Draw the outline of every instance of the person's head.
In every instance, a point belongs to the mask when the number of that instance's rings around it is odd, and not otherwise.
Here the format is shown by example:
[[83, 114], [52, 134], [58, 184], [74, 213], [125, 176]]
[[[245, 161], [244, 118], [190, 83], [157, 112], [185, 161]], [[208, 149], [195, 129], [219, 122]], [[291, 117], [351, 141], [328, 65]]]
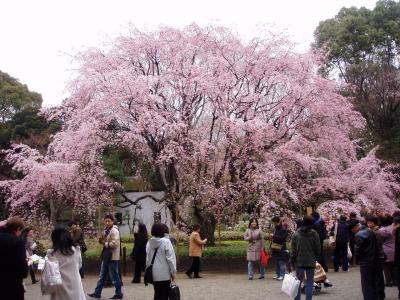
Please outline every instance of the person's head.
[[4, 229], [4, 231], [17, 236], [20, 236], [23, 231], [25, 227], [25, 223], [21, 218], [17, 217], [11, 217], [11, 218], [7, 220], [6, 225]]
[[164, 237], [165, 233], [165, 224], [158, 222], [156, 223], [154, 223], [151, 229], [151, 234], [153, 237], [157, 237], [160, 238]]
[[392, 216], [388, 215], [381, 215], [379, 218], [379, 219], [381, 226], [386, 227], [386, 226], [390, 226], [393, 222], [393, 220]]
[[24, 239], [26, 239], [27, 237], [32, 238], [33, 238], [34, 234], [34, 232], [32, 228], [31, 227], [27, 227], [22, 231], [21, 236]]
[[104, 216], [104, 223], [107, 229], [111, 229], [113, 227], [114, 223], [114, 216], [112, 214], [108, 214]]
[[271, 220], [275, 227], [276, 226], [277, 226], [281, 224], [281, 218], [278, 216], [274, 216]]
[[349, 230], [353, 232], [354, 233], [356, 233], [360, 231], [361, 227], [361, 226], [358, 220], [351, 220], [351, 222], [349, 224]]
[[259, 227], [258, 221], [257, 218], [250, 218], [249, 223], [249, 228], [255, 229]]
[[71, 230], [75, 230], [78, 226], [77, 222], [73, 220], [72, 220], [68, 222], [68, 226]]
[[73, 241], [72, 237], [70, 233], [65, 226], [59, 225], [58, 224], [51, 234], [51, 239], [53, 244], [53, 248], [54, 252], [58, 251], [64, 255], [72, 255], [73, 253], [72, 246], [73, 248]]
[[296, 219], [295, 221], [296, 225], [296, 229], [300, 228], [301, 227], [303, 223], [302, 219]]
[[164, 232], [164, 236], [167, 235], [169, 235], [170, 231], [169, 232], [169, 228], [166, 224], [162, 223], [160, 224], [163, 226]]
[[138, 231], [137, 233], [147, 237], [148, 234], [147, 231], [146, 225], [142, 223], [139, 223], [138, 226]]
[[201, 227], [200, 226], [199, 224], [194, 224], [192, 227], [192, 231], [199, 232], [200, 232]]
[[357, 215], [356, 212], [351, 212], [349, 215], [349, 219], [353, 220], [351, 219], [357, 219]]
[[305, 217], [304, 215], [302, 222], [302, 226], [307, 227], [312, 226], [314, 223], [314, 218], [312, 216], [306, 215]]
[[345, 215], [341, 215], [339, 218], [339, 221], [342, 222], [346, 222], [347, 219]]
[[378, 218], [375, 216], [371, 214], [369, 214], [365, 216], [365, 220], [368, 227], [368, 228], [373, 229], [377, 226], [378, 226]]
[[316, 221], [320, 218], [320, 214], [316, 211], [313, 211], [311, 214], [311, 215], [314, 219]]

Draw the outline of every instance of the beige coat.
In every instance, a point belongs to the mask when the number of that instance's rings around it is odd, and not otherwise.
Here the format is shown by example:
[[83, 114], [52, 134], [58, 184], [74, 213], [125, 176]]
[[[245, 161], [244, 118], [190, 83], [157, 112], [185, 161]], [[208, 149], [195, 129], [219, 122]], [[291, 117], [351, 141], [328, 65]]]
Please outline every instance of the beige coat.
[[80, 275], [79, 270], [82, 264], [81, 253], [78, 248], [73, 247], [74, 252], [71, 256], [66, 256], [57, 251], [58, 252], [53, 253], [52, 250], [48, 251], [49, 259], [53, 259], [50, 257], [54, 257], [58, 260], [62, 281], [62, 286], [57, 286], [55, 291], [51, 295], [50, 299], [53, 300], [86, 300], [86, 299]]
[[203, 246], [204, 245], [206, 244], [206, 240], [201, 240], [199, 232], [193, 231], [190, 236], [189, 243], [189, 256], [192, 257], [200, 257], [202, 256], [202, 252]]
[[107, 236], [105, 236], [105, 238], [104, 247], [113, 249], [112, 250], [112, 256], [111, 260], [120, 260], [120, 236], [119, 232], [118, 227], [114, 225]]
[[261, 230], [259, 229], [247, 229], [244, 235], [244, 239], [249, 242], [247, 252], [247, 261], [260, 261], [261, 251], [264, 245], [263, 235]]

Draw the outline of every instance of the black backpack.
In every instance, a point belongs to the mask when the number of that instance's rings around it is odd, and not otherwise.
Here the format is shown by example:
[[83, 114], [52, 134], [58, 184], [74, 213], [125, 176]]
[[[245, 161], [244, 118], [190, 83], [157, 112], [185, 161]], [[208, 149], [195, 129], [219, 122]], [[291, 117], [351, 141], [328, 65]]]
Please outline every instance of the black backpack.
[[150, 265], [146, 267], [144, 274], [144, 283], [147, 287], [148, 284], [153, 284], [153, 274], [152, 269], [154, 262], [156, 254], [158, 250], [158, 247], [157, 247], [154, 252], [152, 260]]

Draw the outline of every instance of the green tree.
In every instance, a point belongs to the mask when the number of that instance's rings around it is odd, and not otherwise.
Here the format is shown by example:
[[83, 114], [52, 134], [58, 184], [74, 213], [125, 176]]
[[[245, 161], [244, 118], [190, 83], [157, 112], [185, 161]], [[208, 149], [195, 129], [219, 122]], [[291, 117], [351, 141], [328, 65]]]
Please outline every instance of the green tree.
[[44, 153], [45, 152], [50, 141], [51, 135], [61, 129], [61, 123], [57, 121], [48, 122], [39, 112], [39, 109], [32, 108], [28, 108], [14, 114], [12, 119], [0, 125], [0, 148], [7, 148], [11, 142], [18, 143], [23, 143]]
[[353, 98], [356, 109], [360, 111], [366, 120], [368, 132], [364, 135], [366, 144], [371, 146], [380, 145], [380, 154], [384, 159], [400, 161], [400, 77], [399, 66], [400, 58], [399, 54], [400, 36], [400, 2], [384, 0], [376, 2], [376, 7], [371, 10], [364, 8], [342, 8], [335, 17], [321, 22], [315, 31], [315, 48], [326, 50], [325, 64], [321, 71], [327, 76], [337, 77], [345, 83], [341, 91], [345, 95]]
[[[108, 177], [122, 184], [134, 184], [138, 188], [136, 185], [144, 185], [152, 190], [162, 190], [164, 189], [156, 173], [149, 162], [143, 157], [132, 152], [128, 149], [124, 147], [113, 146], [109, 145], [104, 151], [102, 157], [104, 168], [106, 169]], [[135, 184], [133, 182], [129, 182], [134, 175], [138, 175], [139, 172], [142, 182]]]
[[40, 108], [42, 103], [42, 99], [41, 95], [35, 92], [29, 91], [28, 87], [22, 84], [16, 79], [12, 77], [6, 73], [0, 71], [0, 122], [4, 123], [12, 118], [14, 114], [23, 110], [31, 108], [36, 109]]

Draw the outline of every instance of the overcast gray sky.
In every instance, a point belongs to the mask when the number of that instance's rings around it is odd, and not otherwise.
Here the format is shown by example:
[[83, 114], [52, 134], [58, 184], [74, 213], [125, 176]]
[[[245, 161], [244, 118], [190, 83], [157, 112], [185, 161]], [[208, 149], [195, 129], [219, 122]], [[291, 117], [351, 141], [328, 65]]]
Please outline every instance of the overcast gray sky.
[[257, 36], [257, 29], [262, 24], [273, 24], [276, 31], [285, 30], [298, 45], [299, 51], [304, 51], [313, 40], [313, 32], [320, 21], [335, 16], [342, 6], [351, 6], [373, 8], [376, 0], [262, 0], [153, 0], [147, 1], [121, 0], [2, 0], [0, 14], [0, 70], [17, 78], [32, 90], [42, 94], [45, 106], [58, 105], [68, 94], [65, 89], [66, 83], [71, 76], [71, 55], [90, 46], [99, 46], [104, 41], [126, 31], [129, 22], [140, 29], [151, 29], [164, 25], [182, 28], [194, 22], [202, 26], [216, 24], [231, 27], [247, 38]]

